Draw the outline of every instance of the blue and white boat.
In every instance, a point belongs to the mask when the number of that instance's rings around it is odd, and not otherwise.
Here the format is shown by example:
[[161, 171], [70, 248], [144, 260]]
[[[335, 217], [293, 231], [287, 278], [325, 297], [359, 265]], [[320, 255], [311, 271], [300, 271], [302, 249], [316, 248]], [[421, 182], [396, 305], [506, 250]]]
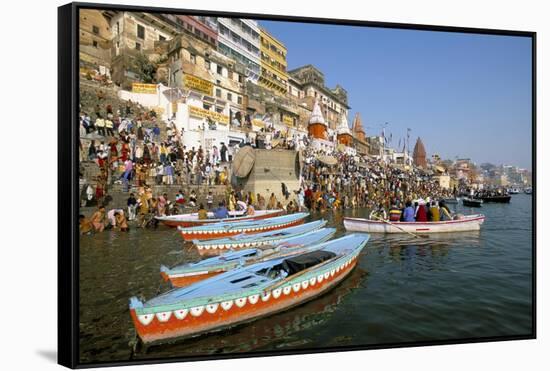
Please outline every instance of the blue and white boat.
[[286, 256], [316, 249], [319, 244], [329, 240], [336, 232], [336, 228], [322, 228], [286, 238], [279, 239], [278, 241], [269, 245], [263, 245], [259, 247], [226, 252], [219, 256], [210, 258], [194, 263], [183, 264], [172, 268], [161, 266], [161, 275], [165, 281], [169, 281], [173, 287], [183, 287], [208, 278], [228, 271], [237, 267], [251, 264], [266, 260], [273, 259], [277, 257]]
[[273, 259], [234, 269], [183, 288], [174, 289], [144, 302], [135, 297], [130, 299], [130, 313], [137, 332], [144, 343], [157, 342], [198, 335], [222, 329], [288, 309], [301, 304], [326, 292], [343, 280], [357, 264], [359, 255], [369, 239], [369, 234], [352, 234], [321, 244], [315, 250]]

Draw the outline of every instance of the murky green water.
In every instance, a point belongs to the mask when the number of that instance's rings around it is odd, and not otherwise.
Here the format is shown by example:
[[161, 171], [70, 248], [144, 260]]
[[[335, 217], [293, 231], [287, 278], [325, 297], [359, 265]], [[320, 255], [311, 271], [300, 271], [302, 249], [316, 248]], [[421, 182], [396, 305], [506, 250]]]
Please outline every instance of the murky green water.
[[[132, 349], [135, 334], [128, 310], [128, 298], [139, 293], [149, 298], [168, 288], [160, 282], [159, 268], [161, 264], [170, 265], [200, 259], [195, 250], [184, 244], [175, 230], [162, 227], [155, 231], [133, 229], [127, 234], [109, 231], [93, 236], [82, 236], [80, 254], [80, 362], [124, 361], [138, 359], [212, 354], [381, 344], [529, 334], [532, 330], [532, 238], [531, 195], [514, 195], [511, 204], [487, 204], [476, 210], [465, 209], [464, 213], [483, 212], [487, 219], [480, 232], [434, 235], [426, 239], [416, 239], [407, 235], [374, 235], [361, 255], [358, 267], [337, 287], [321, 297], [294, 309], [222, 332], [176, 343]], [[325, 218], [343, 234], [342, 215], [329, 213], [312, 215], [312, 219]], [[365, 211], [346, 211], [346, 215], [365, 217]]]

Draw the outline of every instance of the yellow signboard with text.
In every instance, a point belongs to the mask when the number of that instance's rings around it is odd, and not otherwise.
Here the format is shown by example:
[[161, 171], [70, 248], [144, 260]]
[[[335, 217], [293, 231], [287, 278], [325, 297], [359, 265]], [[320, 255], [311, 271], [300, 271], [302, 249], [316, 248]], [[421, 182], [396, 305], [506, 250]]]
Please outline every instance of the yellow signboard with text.
[[157, 86], [156, 84], [138, 83], [132, 83], [132, 92], [135, 93], [152, 94], [156, 94], [157, 92]]
[[210, 82], [192, 75], [187, 75], [187, 74], [183, 76], [183, 81], [185, 88], [197, 91], [207, 95], [213, 96], [213, 84]]
[[283, 115], [283, 120], [282, 120], [285, 125], [290, 126], [294, 126], [294, 121], [292, 117], [291, 116]]
[[189, 114], [196, 117], [209, 118], [214, 121], [225, 125], [229, 124], [229, 117], [220, 113], [214, 111], [210, 111], [199, 107], [193, 106], [189, 106]]

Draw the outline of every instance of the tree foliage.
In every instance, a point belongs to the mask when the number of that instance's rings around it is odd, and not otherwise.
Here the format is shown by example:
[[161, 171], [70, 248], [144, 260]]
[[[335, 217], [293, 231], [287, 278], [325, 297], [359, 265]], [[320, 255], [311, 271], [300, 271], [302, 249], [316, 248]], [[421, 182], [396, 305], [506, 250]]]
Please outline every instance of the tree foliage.
[[134, 61], [134, 65], [136, 72], [139, 77], [140, 81], [146, 83], [156, 83], [156, 72], [157, 68], [156, 64], [152, 62], [142, 53], [141, 53], [136, 56]]

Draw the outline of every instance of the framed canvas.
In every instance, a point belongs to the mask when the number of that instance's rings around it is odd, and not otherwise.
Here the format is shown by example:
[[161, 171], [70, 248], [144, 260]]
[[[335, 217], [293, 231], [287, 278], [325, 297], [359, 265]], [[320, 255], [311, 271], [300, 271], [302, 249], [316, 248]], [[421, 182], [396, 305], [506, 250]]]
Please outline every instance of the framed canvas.
[[59, 363], [70, 368], [297, 354], [536, 338], [535, 271], [536, 129], [536, 33], [529, 31], [495, 30], [351, 20], [82, 3], [71, 3], [58, 8], [58, 139], [59, 143], [58, 182], [58, 349]]

